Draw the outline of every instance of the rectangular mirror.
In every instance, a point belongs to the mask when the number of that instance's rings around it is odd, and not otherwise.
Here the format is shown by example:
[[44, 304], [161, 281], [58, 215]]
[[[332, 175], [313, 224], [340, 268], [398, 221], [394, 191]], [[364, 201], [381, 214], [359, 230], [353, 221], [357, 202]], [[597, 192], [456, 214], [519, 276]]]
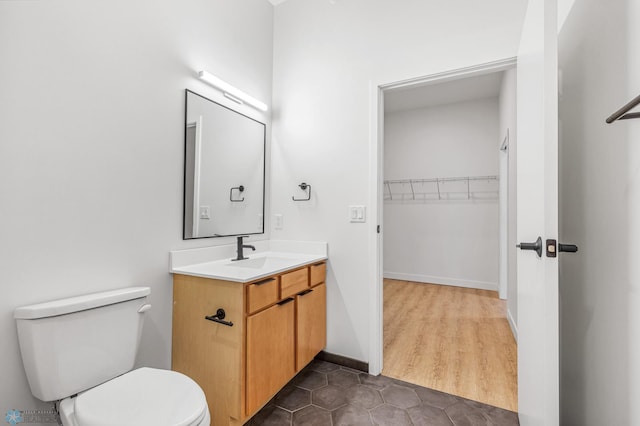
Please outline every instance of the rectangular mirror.
[[186, 90], [185, 133], [184, 218], [183, 239], [231, 236], [264, 233], [265, 154], [266, 125], [189, 90]]

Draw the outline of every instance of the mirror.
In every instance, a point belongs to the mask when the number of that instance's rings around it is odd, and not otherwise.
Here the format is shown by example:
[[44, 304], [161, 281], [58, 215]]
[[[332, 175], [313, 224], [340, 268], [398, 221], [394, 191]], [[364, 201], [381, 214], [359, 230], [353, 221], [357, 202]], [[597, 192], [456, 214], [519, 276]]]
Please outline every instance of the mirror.
[[189, 90], [186, 90], [185, 135], [184, 217], [183, 238], [188, 239], [255, 234], [264, 233], [265, 150], [266, 125]]

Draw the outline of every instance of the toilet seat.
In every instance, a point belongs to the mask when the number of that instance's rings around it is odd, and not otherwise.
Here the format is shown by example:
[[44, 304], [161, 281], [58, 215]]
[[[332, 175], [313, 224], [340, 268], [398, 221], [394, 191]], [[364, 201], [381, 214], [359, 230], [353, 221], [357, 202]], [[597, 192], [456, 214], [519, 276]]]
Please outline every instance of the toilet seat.
[[80, 426], [202, 426], [208, 426], [210, 419], [206, 399], [202, 390], [192, 379], [178, 372], [144, 367], [130, 372], [83, 392], [71, 401], [65, 400], [60, 404], [61, 418], [73, 419], [72, 424]]

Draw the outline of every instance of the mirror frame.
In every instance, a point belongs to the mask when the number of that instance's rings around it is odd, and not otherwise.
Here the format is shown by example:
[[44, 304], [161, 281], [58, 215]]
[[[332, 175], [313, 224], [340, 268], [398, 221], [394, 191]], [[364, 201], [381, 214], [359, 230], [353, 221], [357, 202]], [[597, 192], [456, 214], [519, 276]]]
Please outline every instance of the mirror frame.
[[[184, 142], [183, 165], [183, 198], [182, 196], [183, 211], [182, 232], [183, 240], [192, 240], [210, 238], [235, 237], [245, 235], [256, 235], [265, 234], [266, 176], [266, 124], [238, 111], [188, 89], [185, 89], [184, 120]], [[188, 122], [188, 97], [190, 93], [213, 103], [234, 113], [238, 114], [263, 126], [263, 137], [262, 141], [263, 163], [262, 186], [262, 232], [252, 232], [232, 234], [186, 237], [186, 206], [187, 184], [187, 134], [188, 130], [187, 126]]]

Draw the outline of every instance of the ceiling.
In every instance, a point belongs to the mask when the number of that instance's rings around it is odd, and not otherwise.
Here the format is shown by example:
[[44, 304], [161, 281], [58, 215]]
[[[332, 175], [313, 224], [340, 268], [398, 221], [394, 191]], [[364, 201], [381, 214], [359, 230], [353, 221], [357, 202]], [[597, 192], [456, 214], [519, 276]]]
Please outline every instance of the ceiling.
[[444, 82], [428, 84], [417, 87], [393, 89], [386, 91], [384, 97], [385, 113], [430, 107], [434, 106], [475, 100], [499, 96], [503, 72], [495, 72], [493, 73]]

